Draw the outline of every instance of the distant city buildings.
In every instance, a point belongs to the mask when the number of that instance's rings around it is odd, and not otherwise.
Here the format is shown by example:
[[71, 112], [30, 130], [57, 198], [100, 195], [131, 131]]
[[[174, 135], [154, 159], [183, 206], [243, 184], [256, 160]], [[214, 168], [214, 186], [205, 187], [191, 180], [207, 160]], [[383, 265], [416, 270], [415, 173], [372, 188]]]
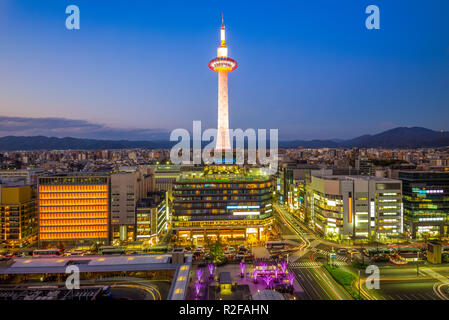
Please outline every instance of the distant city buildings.
[[[232, 230], [228, 226], [233, 223], [236, 240], [238, 232], [245, 237], [255, 231], [260, 233], [259, 238], [263, 239], [266, 221], [251, 225], [257, 216], [248, 216], [240, 220], [229, 212], [222, 216], [214, 211], [212, 218], [184, 212], [205, 205], [204, 210], [217, 209], [218, 200], [213, 198], [228, 196], [230, 191], [223, 187], [213, 196], [198, 187], [202, 183], [194, 182], [200, 198], [209, 196], [211, 200], [199, 200], [191, 198], [180, 200], [181, 187], [189, 178], [200, 177], [200, 181], [211, 178], [216, 179], [219, 173], [208, 174], [203, 166], [183, 166], [169, 164], [169, 150], [126, 149], [122, 150], [68, 150], [0, 152], [0, 180], [3, 184], [26, 187], [37, 194], [36, 215], [39, 211], [40, 222], [31, 219], [35, 234], [40, 236], [40, 245], [54, 246], [60, 243], [98, 242], [108, 244], [120, 242], [154, 242], [167, 232], [179, 237], [202, 240], [203, 230], [214, 230], [213, 234], [221, 233], [227, 235], [231, 233], [216, 230]], [[317, 187], [313, 190], [312, 177], [336, 176], [341, 185], [351, 184], [346, 177], [362, 176], [374, 180], [380, 178], [398, 180], [402, 183], [403, 221], [402, 237], [422, 239], [448, 237], [447, 198], [446, 177], [449, 173], [449, 148], [395, 149], [369, 148], [333, 148], [311, 149], [279, 149], [279, 173], [273, 177], [265, 177], [272, 182], [270, 187], [278, 196], [277, 201], [286, 205], [292, 214], [325, 236], [337, 230], [340, 238], [386, 238], [397, 239], [394, 230], [401, 230], [396, 216], [382, 219], [376, 216], [375, 230], [361, 222], [358, 237], [344, 219], [332, 217], [315, 197], [324, 197], [332, 201], [331, 196], [343, 197], [345, 193], [329, 194]], [[84, 198], [89, 192], [59, 191], [45, 188], [52, 186], [66, 187], [87, 185], [82, 182], [67, 181], [47, 183], [45, 179], [59, 177], [103, 176], [109, 181], [103, 195], [95, 199], [107, 207], [91, 213], [97, 218], [78, 218], [88, 213], [84, 209], [98, 204]], [[168, 223], [162, 222], [166, 215], [160, 215], [159, 221], [164, 227], [157, 227], [155, 234], [149, 212], [159, 206], [158, 202], [144, 200], [154, 191], [164, 192], [164, 204], [168, 209]], [[20, 245], [20, 241], [5, 240], [7, 222], [16, 225], [15, 221], [2, 219], [2, 242]], [[246, 211], [257, 210], [243, 197], [241, 202], [248, 202]], [[228, 173], [220, 176], [238, 178], [240, 173]], [[88, 201], [77, 206], [67, 200]], [[352, 182], [356, 193], [359, 183]], [[139, 214], [142, 222], [140, 227], [138, 222]], [[91, 219], [103, 220], [99, 224]], [[388, 227], [380, 231], [383, 223]], [[353, 210], [356, 201], [353, 193]], [[335, 228], [333, 221], [326, 218], [336, 219]], [[343, 208], [339, 215], [346, 214]], [[34, 241], [35, 237], [24, 236]], [[183, 208], [189, 202], [191, 207]], [[68, 200], [66, 193], [73, 197]], [[102, 233], [100, 238], [93, 235]], [[368, 232], [368, 237], [361, 234]]]

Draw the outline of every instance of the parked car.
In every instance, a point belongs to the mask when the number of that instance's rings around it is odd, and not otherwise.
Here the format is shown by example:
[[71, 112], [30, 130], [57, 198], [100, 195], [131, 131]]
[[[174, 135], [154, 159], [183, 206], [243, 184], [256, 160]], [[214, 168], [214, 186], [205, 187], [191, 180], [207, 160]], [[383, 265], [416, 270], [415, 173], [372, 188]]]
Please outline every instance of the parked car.
[[241, 260], [245, 258], [245, 254], [243, 253], [238, 253], [235, 255], [235, 259]]

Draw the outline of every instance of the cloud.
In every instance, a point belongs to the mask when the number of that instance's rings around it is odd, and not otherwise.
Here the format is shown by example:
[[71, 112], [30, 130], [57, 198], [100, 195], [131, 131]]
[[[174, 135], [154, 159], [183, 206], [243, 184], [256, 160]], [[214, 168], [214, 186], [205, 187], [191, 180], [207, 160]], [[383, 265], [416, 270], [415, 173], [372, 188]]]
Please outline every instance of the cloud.
[[123, 139], [128, 140], [168, 140], [169, 136], [169, 131], [164, 129], [135, 129], [113, 128], [100, 124], [93, 123], [83, 120], [75, 120], [63, 118], [38, 118], [16, 117], [10, 117], [0, 116], [0, 136], [34, 136], [41, 135], [51, 137], [70, 137], [81, 138], [104, 139], [119, 140]]

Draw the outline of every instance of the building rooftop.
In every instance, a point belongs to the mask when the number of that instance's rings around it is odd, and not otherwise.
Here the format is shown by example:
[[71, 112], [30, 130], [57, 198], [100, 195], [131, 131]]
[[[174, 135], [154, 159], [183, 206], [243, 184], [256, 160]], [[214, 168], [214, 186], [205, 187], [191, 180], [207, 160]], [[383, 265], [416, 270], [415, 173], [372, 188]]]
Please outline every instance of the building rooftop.
[[231, 276], [230, 272], [220, 272], [219, 277], [219, 283], [222, 284], [232, 284]]
[[273, 290], [262, 290], [252, 295], [252, 300], [286, 300], [286, 299], [283, 294]]
[[116, 255], [88, 256], [40, 258], [35, 257], [31, 258], [15, 258], [13, 263], [6, 267], [0, 268], [0, 274], [28, 274], [51, 273], [65, 273], [68, 265], [75, 265], [79, 268], [80, 272], [105, 272], [128, 271], [159, 270], [167, 270], [171, 269], [175, 270], [175, 275], [169, 295], [168, 299], [180, 300], [184, 299], [189, 274], [192, 262], [192, 255], [185, 255], [185, 262], [182, 264], [175, 264], [171, 263], [171, 254], [161, 254], [157, 255]]
[[53, 288], [39, 287], [16, 288], [10, 289], [0, 289], [0, 300], [73, 300], [95, 300], [99, 294], [108, 288], [104, 286], [88, 286], [90, 287], [85, 287], [75, 290], [70, 290], [64, 287], [57, 287]]
[[355, 180], [376, 181], [384, 181], [382, 182], [391, 181], [398, 181], [398, 179], [393, 179], [381, 177], [374, 176], [358, 175], [337, 175], [319, 174], [315, 174], [312, 176], [317, 177], [322, 179], [333, 180]]
[[203, 171], [195, 171], [183, 172], [180, 176], [177, 182], [180, 183], [187, 183], [192, 182], [196, 183], [209, 182], [243, 182], [266, 181], [271, 179], [264, 171], [257, 169], [248, 169], [239, 167], [235, 165], [218, 165], [216, 166], [206, 166]]

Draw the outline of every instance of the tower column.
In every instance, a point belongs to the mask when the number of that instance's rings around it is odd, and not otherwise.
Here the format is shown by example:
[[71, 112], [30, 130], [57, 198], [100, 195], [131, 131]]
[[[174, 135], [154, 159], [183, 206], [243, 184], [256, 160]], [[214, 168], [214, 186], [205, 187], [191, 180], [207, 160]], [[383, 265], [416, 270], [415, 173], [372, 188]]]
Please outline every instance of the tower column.
[[226, 150], [230, 150], [229, 122], [228, 111], [228, 72], [224, 71], [220, 71], [218, 74], [218, 125], [216, 149], [222, 151]]

